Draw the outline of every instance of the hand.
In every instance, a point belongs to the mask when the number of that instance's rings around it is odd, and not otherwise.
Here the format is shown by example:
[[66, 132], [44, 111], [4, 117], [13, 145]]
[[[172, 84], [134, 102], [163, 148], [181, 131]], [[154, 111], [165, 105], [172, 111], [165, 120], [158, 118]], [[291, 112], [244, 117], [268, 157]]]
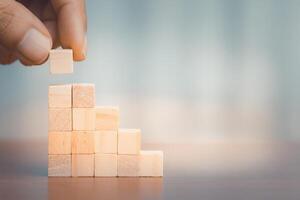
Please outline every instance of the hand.
[[87, 27], [85, 9], [85, 0], [17, 0], [0, 0], [0, 64], [8, 64], [14, 62], [17, 58], [25, 65], [35, 65], [43, 63], [47, 59], [50, 49], [60, 46], [73, 49], [73, 56], [76, 61], [84, 60], [86, 56], [86, 31]]

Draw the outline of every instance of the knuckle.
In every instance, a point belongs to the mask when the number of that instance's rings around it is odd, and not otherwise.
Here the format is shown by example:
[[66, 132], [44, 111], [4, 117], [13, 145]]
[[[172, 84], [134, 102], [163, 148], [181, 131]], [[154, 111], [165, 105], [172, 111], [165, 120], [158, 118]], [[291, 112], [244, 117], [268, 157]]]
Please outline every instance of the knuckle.
[[12, 22], [15, 15], [15, 13], [11, 11], [14, 9], [14, 5], [15, 5], [13, 1], [11, 0], [3, 0], [5, 1], [0, 1], [0, 35], [4, 33], [7, 28], [11, 23]]
[[14, 0], [1, 0], [0, 3], [0, 11], [4, 8], [5, 8], [10, 5], [13, 1]]

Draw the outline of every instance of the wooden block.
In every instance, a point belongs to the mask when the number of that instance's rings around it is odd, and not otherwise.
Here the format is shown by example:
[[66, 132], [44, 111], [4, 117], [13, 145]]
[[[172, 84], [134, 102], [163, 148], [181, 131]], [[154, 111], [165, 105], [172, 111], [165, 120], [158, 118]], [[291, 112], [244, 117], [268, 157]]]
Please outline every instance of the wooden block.
[[117, 176], [117, 155], [115, 154], [108, 154], [96, 153], [95, 156], [95, 176], [106, 177], [110, 177]]
[[77, 132], [73, 131], [72, 134], [72, 154], [91, 154], [95, 152], [94, 145], [95, 144], [94, 137], [95, 133], [91, 131], [87, 131]]
[[94, 176], [94, 154], [72, 154], [72, 175], [73, 177], [82, 176], [86, 176], [86, 177], [90, 176]]
[[119, 108], [117, 107], [106, 106], [104, 107], [97, 107], [95, 108], [96, 116], [96, 130], [118, 130], [119, 126]]
[[118, 155], [118, 176], [133, 176], [152, 177], [159, 177], [163, 176], [163, 152], [161, 151], [141, 151], [139, 155]]
[[72, 113], [71, 108], [50, 108], [48, 111], [48, 127], [49, 131], [71, 131], [72, 129]]
[[48, 155], [48, 176], [71, 176], [71, 155]]
[[73, 130], [80, 130], [78, 131], [84, 130], [82, 131], [89, 130], [95, 130], [95, 112], [94, 108], [73, 108]]
[[138, 175], [140, 176], [147, 177], [159, 177], [163, 176], [163, 152], [161, 151], [141, 151], [139, 157], [139, 171]]
[[117, 152], [118, 140], [117, 131], [96, 131], [95, 134], [95, 152], [98, 153], [103, 153], [116, 154]]
[[128, 155], [136, 154], [134, 155], [139, 154], [141, 147], [141, 131], [138, 129], [119, 129], [118, 134], [118, 154], [130, 154]]
[[72, 90], [72, 86], [70, 85], [50, 85], [48, 91], [48, 104], [49, 108], [71, 108], [72, 104], [72, 96], [71, 94]]
[[131, 177], [138, 176], [139, 172], [139, 155], [118, 155], [118, 176], [122, 176]]
[[95, 107], [95, 88], [94, 84], [73, 84], [73, 107], [76, 108], [91, 108]]
[[73, 73], [73, 53], [72, 49], [53, 49], [55, 50], [50, 50], [49, 58], [50, 62], [50, 73], [53, 74], [60, 74]]
[[49, 132], [48, 135], [48, 154], [71, 154], [71, 132]]

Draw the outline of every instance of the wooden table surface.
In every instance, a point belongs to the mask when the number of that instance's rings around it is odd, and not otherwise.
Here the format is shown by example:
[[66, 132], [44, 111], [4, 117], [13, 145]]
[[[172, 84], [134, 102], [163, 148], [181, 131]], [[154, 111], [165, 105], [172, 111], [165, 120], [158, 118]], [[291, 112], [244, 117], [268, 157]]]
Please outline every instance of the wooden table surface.
[[206, 200], [300, 200], [300, 143], [288, 141], [240, 142], [211, 142], [200, 144], [188, 144], [143, 145], [143, 149], [162, 149], [165, 153], [164, 178], [47, 178], [47, 140], [22, 141], [8, 140], [1, 140], [0, 145], [0, 199], [6, 200], [15, 199], [29, 200], [56, 199], [72, 200], [115, 199], [129, 200], [142, 199], [154, 199], [187, 200], [191, 199]]

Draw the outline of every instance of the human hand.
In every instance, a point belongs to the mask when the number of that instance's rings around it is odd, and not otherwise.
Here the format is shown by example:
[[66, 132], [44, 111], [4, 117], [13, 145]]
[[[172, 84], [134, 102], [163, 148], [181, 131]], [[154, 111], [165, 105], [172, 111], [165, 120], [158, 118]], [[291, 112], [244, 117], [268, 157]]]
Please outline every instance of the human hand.
[[0, 0], [0, 64], [8, 64], [13, 62], [18, 59], [25, 65], [35, 65], [43, 63], [47, 59], [50, 49], [61, 46], [65, 48], [73, 49], [73, 56], [76, 61], [84, 60], [86, 56], [86, 34], [87, 26], [84, 0]]

